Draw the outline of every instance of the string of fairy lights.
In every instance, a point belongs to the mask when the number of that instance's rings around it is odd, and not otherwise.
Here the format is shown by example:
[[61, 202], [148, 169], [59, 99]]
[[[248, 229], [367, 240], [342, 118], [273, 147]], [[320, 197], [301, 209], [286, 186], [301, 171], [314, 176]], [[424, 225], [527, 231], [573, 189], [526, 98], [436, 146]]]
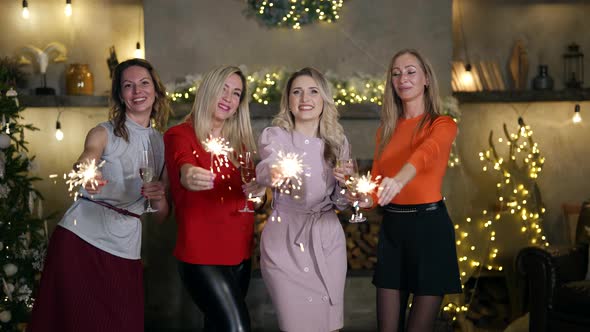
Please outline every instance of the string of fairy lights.
[[[381, 105], [382, 103], [381, 99], [385, 88], [383, 78], [377, 76], [363, 75], [357, 74], [348, 79], [344, 79], [331, 75], [326, 75], [332, 87], [334, 102], [339, 106], [343, 106], [349, 104], [371, 103]], [[267, 105], [273, 103], [279, 103], [281, 96], [281, 89], [290, 73], [283, 69], [274, 70], [270, 69], [262, 69], [247, 76], [248, 89], [252, 102]], [[185, 103], [192, 103], [194, 99], [196, 88], [200, 83], [201, 77], [197, 76], [190, 82], [183, 83], [178, 87], [172, 87], [173, 92], [167, 93], [172, 102]]]
[[[508, 158], [500, 157], [491, 131], [488, 142], [489, 148], [479, 153], [479, 159], [485, 164], [481, 167], [483, 172], [492, 172], [499, 180], [496, 184], [497, 200], [493, 203], [494, 211], [483, 210], [478, 218], [466, 218], [466, 223], [455, 225], [457, 251], [462, 283], [473, 273], [485, 269], [491, 271], [503, 271], [503, 265], [495, 263], [495, 258], [499, 255], [498, 242], [495, 225], [506, 219], [520, 223], [521, 233], [531, 245], [550, 246], [541, 226], [545, 209], [540, 196], [536, 181], [546, 159], [541, 155], [538, 145], [533, 139], [533, 130], [519, 117], [518, 122], [519, 127], [516, 133], [509, 133], [505, 123], [503, 129], [506, 138], [498, 138], [497, 142], [508, 146]], [[447, 303], [442, 310], [452, 315], [454, 321], [458, 313], [469, 311], [469, 303], [462, 305], [454, 303]], [[473, 232], [481, 232], [488, 241], [481, 243], [469, 236]]]
[[330, 23], [336, 21], [340, 18], [339, 12], [343, 6], [343, 0], [248, 0], [249, 11], [269, 27], [289, 27], [294, 30], [300, 30], [302, 25], [310, 24], [319, 21]]

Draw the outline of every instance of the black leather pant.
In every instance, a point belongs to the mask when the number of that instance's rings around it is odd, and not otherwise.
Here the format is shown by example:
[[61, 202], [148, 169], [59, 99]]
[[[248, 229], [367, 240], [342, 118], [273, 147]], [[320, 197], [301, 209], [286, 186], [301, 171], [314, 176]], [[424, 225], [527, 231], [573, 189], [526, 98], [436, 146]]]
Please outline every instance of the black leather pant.
[[191, 297], [205, 317], [204, 332], [251, 332], [249, 313], [244, 300], [246, 296], [250, 280], [251, 270], [251, 260], [246, 260], [238, 265], [232, 266], [210, 265], [199, 265], [179, 262], [179, 271], [181, 279]]

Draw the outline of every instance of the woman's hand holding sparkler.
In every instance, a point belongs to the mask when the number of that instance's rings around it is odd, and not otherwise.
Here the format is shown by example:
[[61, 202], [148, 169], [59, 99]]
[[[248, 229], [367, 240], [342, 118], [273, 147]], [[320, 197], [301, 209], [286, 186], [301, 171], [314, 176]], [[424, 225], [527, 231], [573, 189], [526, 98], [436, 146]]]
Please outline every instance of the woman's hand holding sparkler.
[[101, 191], [103, 186], [107, 184], [108, 180], [103, 179], [102, 173], [100, 171], [96, 171], [94, 176], [93, 181], [89, 181], [84, 184], [84, 189], [91, 195], [99, 194]]
[[382, 206], [389, 204], [394, 197], [400, 192], [403, 186], [399, 181], [394, 178], [386, 177], [382, 179], [382, 180], [377, 192], [378, 204]]
[[[98, 169], [104, 164], [104, 160], [97, 165], [95, 158], [90, 160], [84, 160], [76, 162], [68, 175], [68, 179], [66, 182], [69, 186], [68, 190], [71, 192], [79, 186], [84, 188], [90, 196], [100, 193], [103, 186], [107, 184], [108, 181], [103, 179], [102, 174]], [[76, 200], [79, 193], [77, 191], [73, 199]]]
[[209, 190], [213, 188], [213, 185], [216, 174], [207, 169], [200, 167], [188, 164], [184, 164], [181, 168], [181, 172], [180, 176], [181, 184], [188, 190], [194, 191], [198, 191]]
[[270, 169], [270, 173], [271, 183], [274, 185], [278, 184], [283, 178], [283, 174], [281, 170], [281, 169], [273, 167], [273, 168]]
[[346, 177], [349, 176], [349, 171], [348, 173], [345, 169], [338, 167], [337, 167], [333, 169], [333, 174], [335, 178], [338, 182], [340, 188], [345, 188], [346, 186]]

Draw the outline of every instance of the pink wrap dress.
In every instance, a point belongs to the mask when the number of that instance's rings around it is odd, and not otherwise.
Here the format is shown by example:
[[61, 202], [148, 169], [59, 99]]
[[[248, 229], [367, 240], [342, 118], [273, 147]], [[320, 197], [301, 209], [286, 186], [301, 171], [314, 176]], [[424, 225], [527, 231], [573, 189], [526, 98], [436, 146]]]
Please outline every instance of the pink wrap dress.
[[[341, 329], [343, 325], [343, 304], [347, 265], [345, 236], [342, 227], [334, 210], [334, 202], [340, 194], [338, 185], [332, 173], [332, 168], [323, 159], [324, 142], [318, 138], [305, 136], [295, 131], [290, 132], [278, 127], [268, 127], [261, 133], [258, 147], [261, 160], [256, 169], [258, 183], [271, 186], [270, 169], [276, 162], [279, 151], [284, 153], [295, 152], [302, 157], [304, 166], [303, 185], [299, 197], [279, 193], [274, 196], [273, 211], [265, 225], [261, 238], [261, 266], [262, 276], [277, 312], [280, 330], [285, 331], [325, 332]], [[349, 147], [346, 138], [340, 155], [348, 155]]]

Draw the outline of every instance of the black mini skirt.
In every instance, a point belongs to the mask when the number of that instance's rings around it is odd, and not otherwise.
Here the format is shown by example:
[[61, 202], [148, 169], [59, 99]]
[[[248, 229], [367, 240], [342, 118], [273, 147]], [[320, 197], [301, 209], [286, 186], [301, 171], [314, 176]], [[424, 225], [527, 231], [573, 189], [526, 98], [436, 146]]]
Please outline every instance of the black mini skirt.
[[395, 289], [412, 293], [416, 295], [433, 295], [438, 296], [462, 292], [455, 242], [455, 234], [454, 227], [443, 201], [433, 203], [414, 205], [402, 205], [390, 204], [384, 207], [384, 215], [380, 230], [377, 257], [377, 263], [372, 283], [378, 288]]

